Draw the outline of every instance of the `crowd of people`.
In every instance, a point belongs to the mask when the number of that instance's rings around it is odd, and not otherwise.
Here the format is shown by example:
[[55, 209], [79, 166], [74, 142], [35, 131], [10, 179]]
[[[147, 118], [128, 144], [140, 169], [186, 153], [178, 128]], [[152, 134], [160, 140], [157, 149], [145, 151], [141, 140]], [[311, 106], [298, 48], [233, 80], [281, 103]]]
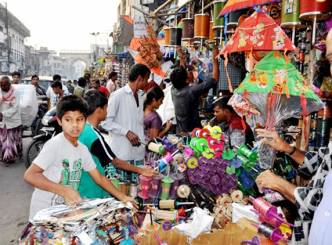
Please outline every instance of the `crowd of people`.
[[[77, 85], [69, 90], [62, 80], [60, 75], [55, 75], [47, 91], [38, 85], [38, 75], [31, 76], [31, 82], [39, 96], [44, 95], [48, 98], [50, 107], [56, 107], [58, 122], [62, 128], [62, 132], [47, 142], [24, 176], [25, 180], [35, 187], [31, 202], [30, 219], [41, 209], [64, 202], [71, 204], [79, 202], [84, 198], [101, 198], [113, 196], [120, 200], [136, 204], [133, 198], [125, 195], [118, 190], [107, 177], [109, 171], [116, 171], [121, 181], [138, 184], [138, 175], [152, 176], [156, 174], [155, 170], [143, 166], [146, 142], [155, 138], [162, 137], [172, 131], [182, 135], [189, 134], [195, 127], [201, 127], [199, 112], [199, 97], [213, 88], [217, 82], [205, 73], [204, 80], [194, 84], [189, 82], [189, 73], [185, 67], [175, 67], [170, 76], [170, 82], [163, 91], [160, 86], [149, 84], [150, 70], [146, 65], [136, 64], [131, 67], [129, 74], [129, 83], [120, 88], [117, 84], [117, 74], [112, 72], [108, 75], [109, 81], [104, 85], [97, 79], [91, 78], [89, 74], [78, 79]], [[299, 243], [309, 240], [311, 244], [327, 244], [331, 237], [329, 230], [331, 208], [329, 191], [331, 182], [331, 144], [327, 147], [321, 148], [316, 152], [304, 152], [289, 145], [280, 138], [277, 132], [257, 129], [257, 135], [262, 141], [278, 151], [288, 154], [298, 165], [300, 170], [313, 177], [307, 186], [296, 186], [268, 170], [261, 173], [255, 181], [260, 189], [266, 188], [276, 190], [297, 206], [298, 214], [294, 227], [293, 240]], [[21, 135], [22, 127], [17, 94], [12, 84], [19, 83], [20, 73], [13, 73], [11, 83], [9, 77], [2, 77], [0, 81], [0, 139], [1, 161], [12, 162], [22, 155], [22, 142]], [[228, 104], [229, 96], [225, 96], [214, 101], [214, 109], [215, 123], [221, 124], [227, 145], [253, 144], [254, 138], [250, 129]], [[170, 112], [168, 118], [163, 117], [157, 112], [160, 106], [164, 106], [164, 99], [169, 91], [174, 115]], [[332, 62], [332, 31], [330, 31], [326, 43], [327, 48], [326, 57]], [[101, 134], [100, 128], [109, 132], [109, 141]]]

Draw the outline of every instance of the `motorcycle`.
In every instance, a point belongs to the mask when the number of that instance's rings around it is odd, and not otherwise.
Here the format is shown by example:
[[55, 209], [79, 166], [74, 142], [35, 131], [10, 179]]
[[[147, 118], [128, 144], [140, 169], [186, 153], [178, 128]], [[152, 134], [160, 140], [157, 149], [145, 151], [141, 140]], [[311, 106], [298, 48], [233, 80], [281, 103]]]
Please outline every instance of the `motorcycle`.
[[37, 156], [46, 142], [47, 141], [62, 131], [61, 126], [58, 124], [56, 114], [56, 108], [54, 107], [47, 111], [46, 113], [43, 117], [41, 121], [42, 126], [40, 130], [39, 129], [39, 134], [34, 136], [31, 142], [28, 146], [24, 154], [24, 160], [26, 168], [29, 168], [32, 162]]

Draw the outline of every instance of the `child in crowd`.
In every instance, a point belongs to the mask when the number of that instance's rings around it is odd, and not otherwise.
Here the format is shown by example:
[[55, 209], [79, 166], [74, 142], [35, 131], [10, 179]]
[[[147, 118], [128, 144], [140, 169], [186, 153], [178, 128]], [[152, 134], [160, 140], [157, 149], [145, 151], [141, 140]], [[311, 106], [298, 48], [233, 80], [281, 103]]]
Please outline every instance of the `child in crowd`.
[[[96, 89], [91, 89], [85, 94], [84, 98], [88, 105], [87, 122], [78, 140], [83, 144], [87, 146], [94, 160], [98, 170], [104, 175], [111, 177], [113, 177], [112, 174], [116, 168], [146, 176], [152, 176], [156, 174], [152, 168], [138, 167], [116, 157], [100, 132], [97, 128], [101, 121], [105, 120], [107, 113], [108, 100], [107, 97]], [[104, 198], [110, 195], [106, 192], [96, 184], [94, 180], [89, 176], [88, 172], [83, 171], [81, 179], [81, 183], [79, 189], [80, 195], [85, 198]]]
[[86, 122], [87, 106], [85, 102], [80, 98], [73, 95], [62, 97], [57, 106], [57, 111], [58, 123], [61, 125], [63, 132], [46, 142], [44, 146], [39, 154], [25, 173], [24, 178], [30, 184], [35, 187], [31, 200], [29, 220], [31, 220], [39, 210], [58, 204], [74, 204], [78, 203], [82, 200], [78, 192], [82, 169], [88, 172], [95, 182], [118, 199], [124, 202], [133, 201], [131, 197], [126, 196], [116, 189], [110, 181], [98, 171], [90, 153], [86, 146], [78, 142], [78, 138], [82, 131]]

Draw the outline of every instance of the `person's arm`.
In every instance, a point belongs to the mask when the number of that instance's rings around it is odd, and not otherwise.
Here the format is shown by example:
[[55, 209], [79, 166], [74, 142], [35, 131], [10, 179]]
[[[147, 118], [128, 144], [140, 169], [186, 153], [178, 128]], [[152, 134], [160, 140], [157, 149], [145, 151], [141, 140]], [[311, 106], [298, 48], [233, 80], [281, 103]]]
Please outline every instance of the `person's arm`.
[[26, 171], [24, 175], [24, 180], [33, 186], [39, 189], [50, 192], [54, 193], [63, 197], [64, 197], [66, 204], [70, 204], [79, 203], [81, 200], [79, 193], [72, 189], [51, 181], [44, 176], [43, 173], [44, 170], [37, 165], [33, 163]]
[[264, 188], [266, 188], [277, 191], [287, 199], [293, 203], [295, 203], [295, 199], [294, 192], [296, 188], [296, 186], [277, 175], [273, 173], [269, 170], [267, 170], [263, 172], [256, 178], [256, 183], [259, 189], [261, 190]]
[[96, 183], [113, 196], [119, 200], [123, 202], [132, 202], [134, 205], [135, 203], [135, 202], [133, 198], [125, 195], [118, 190], [112, 183], [111, 181], [104, 176], [95, 168], [95, 169], [89, 171], [89, 175], [93, 178]]
[[115, 158], [113, 161], [113, 165], [118, 168], [127, 171], [132, 172], [149, 177], [153, 176], [157, 174], [152, 168], [142, 167], [138, 167], [125, 161], [118, 158]]
[[171, 128], [173, 124], [172, 121], [173, 120], [168, 120], [165, 125], [166, 126], [162, 128], [159, 132], [159, 137], [161, 138], [165, 136]]
[[[91, 153], [98, 158], [100, 163], [104, 167], [111, 163], [112, 164], [116, 167], [120, 169], [132, 172], [146, 176], [152, 176], [156, 174], [153, 169], [147, 168], [141, 168], [128, 163], [116, 157], [109, 146], [106, 142], [99, 138], [99, 139], [95, 140], [91, 146]], [[102, 137], [99, 134], [98, 137]]]
[[302, 165], [304, 162], [305, 156], [305, 152], [302, 151], [298, 149], [295, 149], [280, 138], [279, 134], [275, 131], [271, 131], [263, 129], [256, 129], [257, 135], [259, 138], [263, 138], [261, 143], [269, 145], [274, 149], [278, 151], [287, 153], [297, 164]]
[[192, 92], [195, 97], [201, 96], [203, 94], [209, 91], [209, 89], [213, 87], [216, 83], [216, 82], [217, 81], [212, 78], [208, 79], [208, 80], [196, 85], [192, 86], [191, 87]]

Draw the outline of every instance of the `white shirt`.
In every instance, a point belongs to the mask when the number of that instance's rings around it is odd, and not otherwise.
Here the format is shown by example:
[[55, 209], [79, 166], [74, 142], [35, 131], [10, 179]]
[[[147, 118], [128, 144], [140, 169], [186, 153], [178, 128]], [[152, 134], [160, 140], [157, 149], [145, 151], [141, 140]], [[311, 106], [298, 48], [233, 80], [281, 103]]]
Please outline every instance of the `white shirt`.
[[109, 131], [110, 137], [110, 146], [115, 155], [121, 159], [129, 161], [130, 160], [144, 160], [145, 149], [143, 145], [136, 147], [132, 146], [126, 135], [129, 130], [136, 134], [142, 142], [144, 139], [144, 117], [143, 108], [144, 96], [142, 91], [138, 91], [138, 98], [139, 104], [138, 108], [132, 91], [128, 84], [125, 86], [117, 90], [111, 94], [108, 104], [107, 118], [102, 124], [103, 128]]
[[19, 96], [18, 92], [17, 92], [14, 87], [14, 93], [15, 99], [11, 102], [4, 101], [3, 102], [2, 97], [7, 95], [9, 93], [2, 91], [0, 88], [0, 112], [1, 112], [3, 116], [2, 121], [0, 121], [0, 128], [4, 128], [5, 127], [8, 129], [14, 128], [19, 126], [22, 125], [19, 102]]
[[[47, 99], [48, 97], [50, 100], [51, 107], [57, 106], [56, 105], [59, 100], [59, 96], [55, 94], [51, 86], [49, 86], [46, 92]], [[64, 96], [69, 95], [70, 95], [70, 93], [67, 87], [63, 84], [62, 83], [62, 88], [64, 91]]]
[[107, 83], [106, 87], [108, 90], [110, 94], [114, 92], [115, 91], [117, 86], [116, 85], [116, 81], [114, 81], [110, 79], [109, 79]]
[[[64, 171], [67, 171], [68, 181], [67, 185], [77, 191], [79, 186], [82, 170], [90, 171], [96, 168], [96, 166], [87, 147], [79, 142], [78, 141], [78, 146], [74, 146], [71, 142], [66, 139], [63, 133], [58, 134], [58, 135], [46, 142], [38, 156], [32, 162], [44, 170], [43, 175], [52, 182], [59, 183], [63, 182]], [[37, 188], [36, 187], [31, 197], [30, 214], [29, 219], [31, 220], [36, 213], [41, 210], [57, 204], [63, 204], [63, 198], [51, 192], [44, 191]], [[69, 164], [68, 168], [65, 167], [64, 161]]]
[[175, 124], [176, 123], [175, 116], [175, 111], [173, 102], [171, 92], [172, 85], [168, 85], [163, 91], [165, 96], [164, 97], [163, 103], [160, 106], [158, 110], [157, 108], [157, 112], [160, 116], [163, 124], [167, 122], [168, 120], [173, 119], [173, 123]]

